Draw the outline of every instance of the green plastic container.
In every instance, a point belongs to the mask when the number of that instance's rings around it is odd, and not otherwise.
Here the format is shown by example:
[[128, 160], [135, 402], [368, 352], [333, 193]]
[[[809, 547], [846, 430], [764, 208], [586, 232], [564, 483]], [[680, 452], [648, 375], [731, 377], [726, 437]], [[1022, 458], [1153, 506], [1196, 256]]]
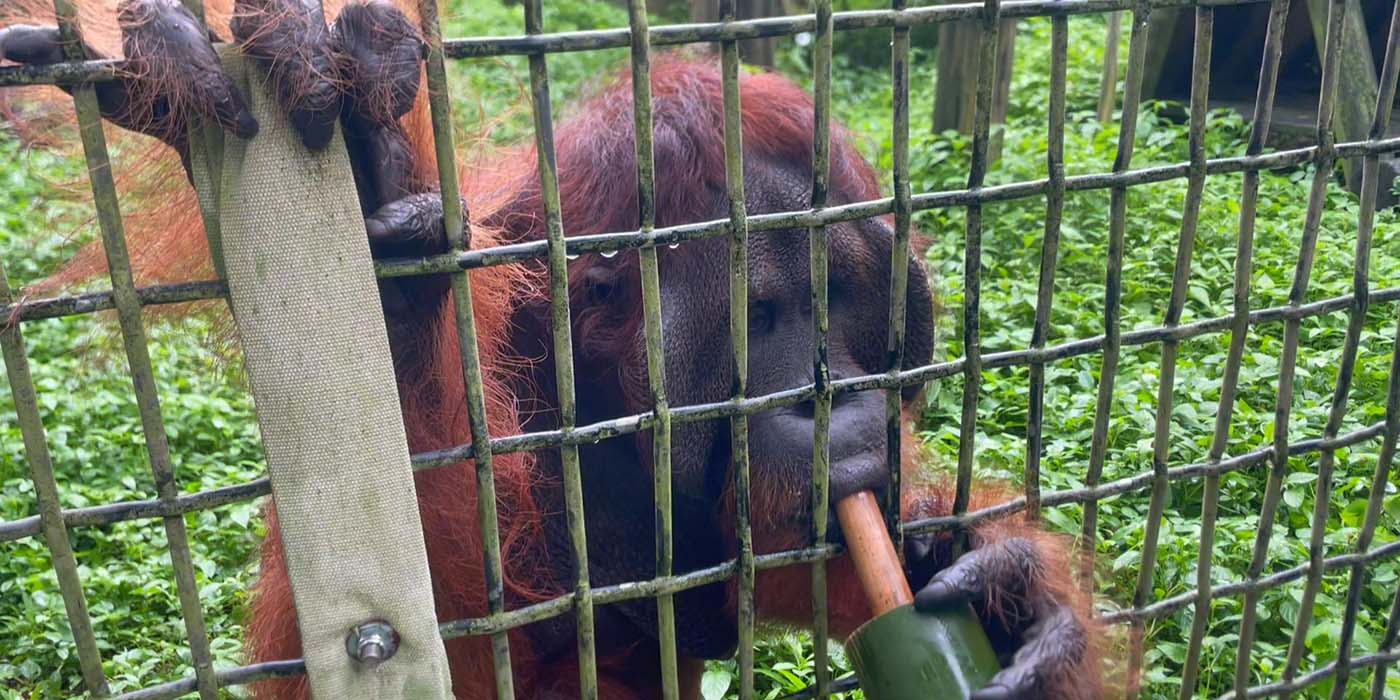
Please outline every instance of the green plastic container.
[[904, 605], [874, 619], [859, 628], [846, 642], [847, 651], [867, 700], [966, 700], [975, 691], [985, 686], [1001, 668], [985, 632], [969, 607], [964, 605], [933, 613], [920, 613], [911, 605]]

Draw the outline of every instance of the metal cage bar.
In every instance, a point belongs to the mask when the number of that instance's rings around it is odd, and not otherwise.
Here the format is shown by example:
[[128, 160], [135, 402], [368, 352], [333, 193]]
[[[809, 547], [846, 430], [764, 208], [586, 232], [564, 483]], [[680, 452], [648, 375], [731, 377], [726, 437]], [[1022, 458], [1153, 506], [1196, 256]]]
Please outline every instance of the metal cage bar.
[[[972, 204], [966, 210], [964, 249], [963, 360], [963, 379], [958, 458], [953, 509], [954, 516], [964, 514], [970, 503], [972, 473], [974, 468], [977, 407], [983, 368], [980, 324], [981, 320], [980, 301], [983, 227], [981, 204]], [[1001, 0], [986, 0], [981, 18], [979, 45], [979, 62], [973, 124], [973, 149], [967, 189], [975, 192], [983, 186], [988, 165], [991, 102], [995, 71]], [[959, 548], [966, 545], [966, 532], [958, 532], [956, 541]], [[903, 245], [908, 245], [907, 234]]]
[[[1263, 151], [1267, 139], [1274, 103], [1284, 29], [1289, 9], [1288, 0], [1274, 0], [1269, 19], [1247, 154], [1257, 154]], [[1254, 231], [1259, 184], [1258, 173], [1246, 173], [1240, 208], [1240, 218], [1233, 290], [1233, 307], [1236, 318], [1247, 317], [1251, 282]], [[1275, 461], [1271, 466], [1252, 557], [1248, 570], [1248, 579], [1256, 579], [1261, 575], [1267, 558], [1267, 549], [1277, 506], [1280, 500], [1286, 461]], [[1257, 618], [1258, 591], [1248, 590], [1245, 595], [1244, 608], [1240, 626], [1240, 646], [1237, 654], [1234, 689], [1236, 696], [1242, 697], [1248, 684]], [[1236, 340], [1232, 337], [1230, 356], [1243, 352], [1243, 337]]]
[[[1121, 293], [1128, 190], [1114, 187], [1110, 192], [1108, 259], [1105, 284], [1104, 345], [1091, 443], [1089, 471], [1093, 483], [1097, 482], [1107, 456], [1107, 434], [1121, 349]], [[1144, 0], [1134, 7], [1130, 16], [1131, 31], [1116, 156], [1113, 168], [1116, 173], [1129, 169], [1134, 150], [1148, 32], [1148, 20], [1151, 9], [1150, 0]], [[1158, 528], [1164, 509], [1167, 483], [1166, 465], [1153, 461], [1154, 478], [1151, 501], [1145, 529], [1144, 544], [1134, 605], [1142, 606], [1149, 595], [1156, 554]], [[1135, 626], [1132, 631], [1132, 647], [1129, 658], [1129, 697], [1137, 697], [1137, 672], [1142, 662], [1141, 631]]]
[[[813, 453], [811, 494], [812, 532], [811, 545], [816, 548], [826, 542], [829, 523], [829, 461], [830, 455], [829, 432], [833, 399], [829, 363], [829, 252], [826, 226], [817, 225], [809, 228], [810, 270], [814, 346]], [[830, 186], [830, 168], [833, 34], [831, 0], [813, 0], [816, 22], [812, 53], [813, 58], [814, 108], [811, 206], [814, 211], [826, 207]], [[812, 688], [816, 700], [826, 700], [830, 691], [830, 672], [827, 648], [829, 636], [826, 566], [825, 559], [812, 562], [811, 575], [813, 658], [816, 678]]]
[[[887, 372], [894, 374], [902, 369], [904, 350], [911, 221], [909, 171], [909, 111], [910, 107], [909, 70], [910, 28], [897, 26], [892, 29], [891, 48], [892, 115], [892, 179], [894, 226], [891, 249], [887, 343]], [[902, 532], [899, 527], [901, 519], [902, 417], [901, 391], [892, 387], [886, 393], [886, 457], [889, 476], [884, 502], [884, 514], [895, 551], [902, 552]], [[892, 8], [899, 12], [907, 7], [908, 0], [892, 0]]]
[[[654, 507], [656, 515], [656, 578], [672, 576], [674, 555], [671, 471], [671, 416], [665, 390], [665, 366], [659, 273], [658, 250], [653, 245], [639, 248], [648, 383], [652, 398], [654, 421], [652, 426]], [[629, 0], [628, 7], [632, 42], [631, 51], [635, 146], [638, 175], [638, 219], [642, 231], [653, 230], [656, 219], [652, 105], [650, 79], [650, 51], [645, 0]], [[663, 699], [678, 700], [680, 694], [677, 661], [676, 625], [673, 595], [664, 593], [657, 596], [658, 636]]]
[[[728, 198], [730, 243], [729, 250], [729, 323], [732, 363], [732, 400], [738, 402], [747, 398], [748, 368], [748, 223], [744, 182], [742, 116], [737, 40], [727, 39], [720, 44], [726, 189]], [[753, 645], [756, 616], [754, 596], [756, 566], [753, 546], [750, 513], [750, 473], [747, 414], [737, 413], [729, 420], [738, 550], [738, 603], [737, 608], [738, 650], [741, 700], [751, 700], [754, 696], [754, 660]], [[719, 17], [722, 23], [735, 21], [735, 0], [718, 0]]]
[[[1306, 299], [1328, 185], [1334, 166], [1332, 125], [1341, 59], [1341, 32], [1347, 0], [1336, 0], [1330, 4], [1316, 126], [1316, 139], [1319, 147], [1295, 274], [1288, 301], [1291, 307], [1301, 305]], [[1320, 457], [1308, 549], [1311, 569], [1306, 581], [1282, 677], [1284, 683], [1292, 682], [1297, 673], [1312, 617], [1312, 607], [1322, 583], [1321, 562], [1325, 555], [1324, 542], [1334, 468], [1334, 450], [1323, 449]], [[1286, 322], [1274, 423], [1274, 464], [1287, 464], [1287, 449], [1301, 321], [1293, 319]], [[1331, 408], [1323, 438], [1335, 436], [1344, 420], [1366, 302], [1364, 292], [1352, 310]], [[1358, 235], [1355, 274], [1364, 275], [1370, 267], [1361, 260], [1370, 255], [1367, 236]], [[1355, 312], [1359, 306], [1364, 311], [1360, 317]]]
[[[1368, 286], [1369, 264], [1374, 230], [1380, 161], [1372, 155], [1363, 159], [1353, 286], [1355, 299], [1350, 315], [1342, 366], [1339, 371], [1334, 407], [1337, 417], [1335, 428], [1331, 415], [1327, 426], [1334, 435], [1340, 427], [1364, 322], [1370, 303]], [[1355, 544], [1355, 552], [1365, 555], [1373, 541], [1393, 460], [1398, 426], [1397, 405], [1400, 401], [1400, 331], [1396, 333], [1397, 347], [1393, 348], [1386, 412], [1386, 429], [1372, 481], [1364, 520]], [[1400, 64], [1400, 4], [1393, 9], [1381, 72], [1373, 120], [1368, 136], [1372, 138], [1387, 131], [1391, 120]], [[1357, 618], [1365, 573], [1364, 568], [1353, 565], [1349, 575], [1347, 599], [1339, 642], [1337, 682], [1331, 695], [1332, 700], [1340, 700], [1339, 691], [1345, 689], [1351, 670], [1352, 641]], [[1372, 692], [1373, 700], [1378, 700], [1384, 691], [1385, 665], [1376, 666]], [[1335, 452], [1328, 450], [1321, 453], [1324, 464], [1329, 463]], [[1291, 647], [1289, 672], [1296, 669]], [[1320, 518], [1314, 514], [1314, 532], [1318, 531]], [[1292, 680], [1292, 674], [1286, 671], [1284, 681]], [[1295, 637], [1294, 644], [1300, 648], [1303, 642]], [[1394, 645], [1394, 638], [1389, 638], [1386, 647]]]
[[[179, 492], [166, 434], [153, 370], [145, 337], [141, 307], [126, 246], [125, 235], [95, 90], [91, 85], [74, 89], [74, 104], [99, 226], [108, 265], [112, 293], [137, 403], [152, 474], [159, 500], [170, 502]], [[209, 640], [203, 617], [185, 522], [181, 514], [162, 518], [177, 588], [177, 592], [201, 700], [217, 700], [219, 684], [214, 674]], [[77, 10], [70, 0], [54, 0], [55, 14], [68, 57], [76, 61], [82, 58], [82, 42]]]
[[[107, 697], [110, 693], [76, 561], [62, 513], [58, 488], [34, 385], [30, 374], [26, 349], [21, 325], [16, 323], [0, 329], [0, 345], [24, 445], [25, 454], [39, 509], [38, 515], [64, 603], [67, 619], [74, 639], [84, 686], [95, 697]], [[0, 264], [0, 302], [8, 303], [13, 299], [4, 267]]]
[[[1064, 146], [1068, 60], [1068, 18], [1062, 14], [1052, 15], [1050, 90], [1047, 114], [1047, 148], [1046, 157], [1048, 184], [1046, 195], [1046, 212], [1035, 313], [1030, 348], [1034, 352], [1044, 348], [1049, 335], [1064, 204], [1065, 182]], [[1040, 466], [1043, 453], [1043, 432], [1045, 381], [1045, 363], [1032, 361], [1029, 365], [1028, 407], [1024, 487], [1028, 518], [1039, 518], [1041, 486]], [[1086, 511], [1084, 529], [1085, 555], [1080, 573], [1082, 585], [1092, 592], [1093, 586], [1092, 528]]]
[[[478, 518], [483, 551], [483, 569], [487, 592], [488, 614], [504, 615], [504, 582], [493, 466], [493, 452], [486, 409], [470, 275], [458, 269], [451, 276], [451, 292], [472, 444], [482, 446], [473, 451]], [[452, 132], [449, 97], [437, 0], [419, 0], [419, 14], [427, 47], [425, 69], [446, 237], [450, 251], [465, 251], [470, 241], [461, 201]], [[508, 635], [503, 629], [491, 635], [496, 693], [498, 700], [513, 700], [514, 690]]]
[[[576, 427], [576, 413], [570, 307], [568, 289], [568, 260], [565, 249], [552, 120], [546, 54], [532, 54], [529, 58], [530, 85], [536, 147], [547, 238], [554, 359], [560, 430], [566, 435]], [[597, 661], [595, 647], [593, 597], [589, 572], [582, 486], [577, 445], [567, 443], [558, 448], [562, 465], [567, 526], [575, 565], [575, 576], [573, 596], [579, 664], [580, 695], [585, 700], [595, 700], [598, 696]], [[527, 34], [541, 33], [543, 24], [542, 0], [526, 0], [524, 4]]]
[[[1207, 117], [1214, 24], [1214, 8], [1198, 8], [1196, 12], [1192, 83], [1191, 87], [1189, 147], [1191, 168], [1177, 248], [1172, 289], [1165, 320], [1167, 327], [1178, 327], [1184, 309], [1206, 176], [1205, 131]], [[1210, 618], [1212, 553], [1214, 545], [1220, 486], [1219, 473], [1206, 476], [1202, 500], [1200, 544], [1197, 557], [1196, 596], [1179, 699], [1188, 700], [1195, 695], [1198, 669], [1193, 666], [1199, 660], [1207, 624]], [[1170, 341], [1163, 343], [1154, 439], [1154, 463], [1166, 464], [1170, 456], [1169, 440], [1179, 343]], [[1227, 433], [1217, 431], [1212, 441], [1210, 462], [1217, 465], [1223, 457]], [[1222, 391], [1220, 411], [1229, 413], [1231, 407], [1223, 405], [1226, 398]]]

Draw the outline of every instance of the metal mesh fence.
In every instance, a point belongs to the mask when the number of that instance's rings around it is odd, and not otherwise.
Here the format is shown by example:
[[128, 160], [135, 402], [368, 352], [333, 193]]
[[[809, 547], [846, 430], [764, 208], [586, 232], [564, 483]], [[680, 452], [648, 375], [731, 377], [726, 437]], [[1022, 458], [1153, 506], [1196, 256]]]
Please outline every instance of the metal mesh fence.
[[[1400, 596], [1396, 600], [1378, 652], [1357, 656], [1352, 639], [1369, 564], [1400, 556], [1400, 542], [1372, 548], [1400, 432], [1400, 351], [1392, 362], [1384, 421], [1341, 433], [1366, 312], [1400, 300], [1400, 288], [1372, 289], [1369, 268], [1381, 156], [1400, 150], [1400, 139], [1387, 137], [1400, 51], [1400, 9], [1391, 23], [1372, 128], [1366, 140], [1336, 144], [1331, 123], [1340, 66], [1343, 0], [1330, 1], [1315, 146], [1266, 152], [1289, 1], [1273, 0], [1248, 148], [1243, 157], [1207, 158], [1205, 134], [1215, 8], [1261, 0], [1001, 0], [911, 8], [896, 0], [889, 10], [833, 13], [831, 0], [813, 0], [811, 15], [736, 21], [734, 0], [720, 0], [720, 22], [649, 28], [644, 1], [629, 0], [629, 28], [547, 34], [540, 0], [526, 0], [523, 36], [442, 40], [435, 0], [422, 0], [420, 11], [430, 48], [426, 65], [450, 253], [429, 259], [378, 264], [381, 277], [451, 271], [473, 442], [413, 456], [416, 469], [475, 460], [490, 614], [441, 624], [444, 637], [491, 636], [499, 697], [514, 697], [507, 630], [558, 615], [576, 616], [583, 696], [597, 697], [593, 607], [641, 597], [656, 597], [665, 697], [679, 697], [672, 596], [681, 590], [738, 577], [740, 696], [754, 697], [754, 577], [757, 570], [800, 563], [812, 565], [817, 697], [828, 694], [824, 561], [840, 552], [827, 537], [827, 439], [833, 397], [855, 391], [883, 391], [887, 397], [890, 465], [899, 465], [900, 388], [962, 376], [962, 414], [954, 515], [902, 523], [897, 509], [889, 514], [894, 535], [960, 529], [992, 517], [1074, 503], [1084, 507], [1083, 548], [1094, 549], [1099, 500], [1130, 492], [1151, 494], [1136, 594], [1130, 608], [1102, 616], [1130, 629], [1130, 674], [1141, 669], [1146, 624], [1190, 606], [1193, 610], [1181, 696], [1195, 689], [1212, 600], [1243, 596], [1234, 698], [1277, 697], [1332, 679], [1332, 698], [1341, 698], [1353, 674], [1371, 668], [1370, 698], [1386, 697], [1386, 666], [1400, 658]], [[74, 97], [113, 290], [52, 299], [15, 301], [0, 270], [0, 337], [39, 506], [39, 516], [0, 523], [0, 542], [42, 536], [53, 557], [86, 688], [96, 697], [109, 693], [68, 530], [157, 517], [166, 530], [191, 652], [193, 677], [121, 695], [126, 698], [218, 697], [218, 688], [304, 672], [297, 660], [215, 670], [201, 614], [184, 515], [268, 494], [267, 480], [182, 495], [174, 478], [142, 320], [142, 306], [225, 297], [221, 281], [138, 288], [134, 283], [94, 91], [88, 82]], [[116, 309], [159, 497], [62, 510], [24, 345], [23, 322]], [[526, 55], [548, 240], [466, 251], [450, 125], [446, 60]], [[555, 169], [548, 67], [553, 53], [627, 47], [631, 51], [641, 225], [639, 230], [565, 238]], [[724, 89], [726, 175], [732, 208], [725, 220], [660, 228], [655, 226], [649, 62], [652, 46], [718, 42]], [[491, 438], [488, 433], [470, 278], [464, 271], [540, 258], [548, 262], [561, 422], [558, 430]], [[816, 113], [811, 209], [750, 217], [745, 213], [739, 121], [738, 40], [811, 33]], [[652, 411], [601, 423], [575, 425], [566, 264], [573, 255], [639, 249]], [[734, 397], [720, 403], [671, 407], [663, 385], [658, 247], [713, 237], [729, 239], [731, 335], [735, 362]], [[911, 192], [909, 164], [911, 27], [974, 19], [981, 37], [971, 164], [965, 189]], [[570, 542], [579, 567], [571, 594], [507, 611], [492, 473], [493, 455], [548, 448], [562, 452]], [[655, 434], [656, 576], [649, 580], [595, 588], [589, 583], [577, 446], [646, 429]], [[893, 195], [876, 201], [827, 206], [834, 31], [887, 28], [892, 37]], [[809, 229], [817, 354], [812, 384], [770, 395], [747, 395], [747, 237], [786, 227]], [[888, 372], [833, 381], [827, 365], [827, 225], [885, 214], [894, 215]], [[1052, 30], [1046, 178], [985, 187], [997, 28], [1001, 19], [1049, 16]], [[672, 425], [703, 420], [728, 420], [736, 471], [738, 558], [683, 575], [673, 571], [669, 457]], [[749, 527], [747, 418], [755, 412], [812, 401], [817, 424], [811, 494], [815, 516], [809, 548], [756, 556]], [[1064, 161], [1068, 17], [1127, 10], [1133, 17], [1117, 155], [1111, 172], [1066, 176]], [[901, 369], [911, 215], [940, 207], [966, 210], [962, 357], [913, 369]], [[991, 203], [1043, 197], [1046, 203], [1041, 270], [1032, 339], [1026, 350], [983, 353], [979, 327], [983, 208]], [[1151, 10], [1195, 8], [1189, 163], [1134, 169], [1132, 165]], [[1162, 325], [1124, 332], [1120, 318], [1128, 194], [1131, 187], [1185, 178], [1187, 191], [1167, 312]], [[1107, 189], [1110, 197], [1103, 335], [1048, 344], [1065, 193]], [[984, 370], [1028, 366], [1030, 377], [1024, 497], [990, 508], [969, 512], [979, 388]], [[1046, 365], [1093, 353], [1102, 357], [1088, 466], [1081, 489], [1041, 492]], [[1251, 309], [1251, 272], [1260, 172], [1315, 164], [1293, 284], [1285, 306]], [[1206, 177], [1235, 173], [1243, 178], [1231, 316], [1181, 324]], [[1116, 371], [1124, 348], [1153, 345], [1162, 348], [1151, 472], [1104, 482]], [[1172, 465], [1171, 417], [1178, 348], [1184, 340], [1223, 333], [1231, 338], [1207, 461]], [[1308, 302], [1307, 295], [1324, 198], [1334, 162], [1356, 158], [1363, 164], [1352, 295]], [[1301, 324], [1308, 318], [1345, 313], [1348, 323], [1331, 409], [1323, 435], [1299, 438], [1288, 431]], [[1282, 323], [1284, 338], [1271, 447], [1227, 457], [1242, 356], [1252, 328]], [[1221, 585], [1211, 574], [1222, 475], [1256, 467], [1268, 468], [1249, 576]], [[1196, 589], [1158, 598], [1152, 585], [1169, 485], [1186, 480], [1204, 481]], [[1315, 454], [1318, 476], [1307, 565], [1264, 575], [1289, 457]], [[1335, 454], [1341, 449], [1377, 449], [1379, 456], [1353, 552], [1327, 557], [1323, 546]], [[1304, 597], [1286, 663], [1276, 681], [1252, 686], [1251, 659], [1261, 592], [1302, 579]], [[1326, 572], [1345, 571], [1349, 582], [1336, 661], [1306, 673], [1300, 667], [1314, 601]], [[0, 68], [0, 86], [111, 79], [115, 63], [72, 56], [67, 65]], [[72, 38], [80, 32], [71, 0], [54, 0], [62, 31]]]

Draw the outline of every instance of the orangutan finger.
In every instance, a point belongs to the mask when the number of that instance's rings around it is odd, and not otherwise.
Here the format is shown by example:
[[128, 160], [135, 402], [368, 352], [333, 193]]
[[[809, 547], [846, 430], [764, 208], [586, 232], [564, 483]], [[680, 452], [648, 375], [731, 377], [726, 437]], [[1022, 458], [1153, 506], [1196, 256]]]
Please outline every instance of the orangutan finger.
[[319, 0], [237, 0], [231, 29], [245, 52], [266, 70], [291, 123], [308, 149], [321, 150], [328, 144], [333, 134], [342, 107], [341, 77], [334, 53], [329, 31], [325, 25]]
[[922, 611], [935, 610], [963, 602], [984, 603], [993, 592], [998, 596], [1014, 600], [1024, 597], [1030, 583], [1040, 575], [1043, 565], [1033, 543], [1021, 537], [1011, 537], [988, 542], [964, 555], [950, 566], [937, 574], [915, 596], [915, 607]]
[[128, 61], [126, 103], [115, 115], [114, 121], [173, 142], [182, 136], [190, 113], [199, 114], [241, 138], [248, 139], [256, 135], [259, 127], [233, 82], [226, 74], [206, 32], [192, 14], [177, 0], [126, 0], [119, 5], [118, 20], [122, 30], [122, 45]]
[[363, 211], [376, 212], [382, 205], [399, 200], [423, 189], [416, 180], [414, 154], [405, 134], [398, 125], [386, 127], [374, 127], [365, 132], [351, 129], [345, 133], [347, 150], [356, 174], [356, 183]]
[[23, 64], [44, 65], [62, 62], [66, 59], [57, 27], [28, 25], [21, 24], [0, 28], [0, 59]]
[[1087, 632], [1072, 610], [1063, 606], [1051, 605], [1027, 631], [1024, 643], [1014, 656], [1010, 665], [998, 673], [987, 686], [973, 693], [970, 700], [1031, 700], [1052, 696], [1051, 691], [1072, 675], [1082, 662], [1087, 651], [1088, 639]]
[[[0, 28], [0, 59], [26, 65], [47, 65], [68, 60], [58, 27], [21, 24]], [[96, 86], [100, 110], [103, 116], [125, 127], [120, 118], [127, 110], [127, 94], [123, 80], [98, 82]], [[98, 53], [84, 44], [83, 53], [88, 59], [101, 58]]]
[[331, 30], [334, 44], [346, 77], [346, 106], [347, 126], [360, 131], [391, 125], [410, 110], [417, 95], [421, 78], [420, 66], [425, 46], [415, 25], [390, 3], [377, 1], [345, 6]]
[[386, 204], [365, 220], [366, 230], [371, 243], [388, 253], [399, 256], [424, 255], [444, 252], [446, 245], [442, 201], [439, 193], [432, 192], [411, 195]]

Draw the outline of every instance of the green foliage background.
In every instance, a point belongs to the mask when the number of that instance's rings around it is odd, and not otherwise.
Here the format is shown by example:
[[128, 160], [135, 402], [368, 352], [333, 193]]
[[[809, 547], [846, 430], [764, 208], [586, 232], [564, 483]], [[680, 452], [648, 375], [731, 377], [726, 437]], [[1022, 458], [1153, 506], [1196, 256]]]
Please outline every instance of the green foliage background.
[[[66, 508], [153, 496], [136, 410], [112, 324], [90, 316], [25, 324], [25, 334]], [[155, 521], [72, 531], [83, 581], [114, 690], [129, 690], [190, 673], [162, 528]], [[264, 471], [251, 404], [232, 365], [216, 351], [207, 320], [150, 323], [152, 355], [181, 485], [190, 492], [246, 481]], [[0, 698], [53, 698], [78, 691], [79, 677], [61, 600], [40, 539], [0, 544]], [[16, 288], [51, 271], [91, 234], [89, 215], [69, 185], [83, 186], [81, 163], [22, 147], [0, 136], [0, 255]], [[1030, 342], [1045, 204], [1040, 198], [987, 206], [985, 213], [982, 310], [984, 351], [1024, 349]], [[258, 504], [239, 504], [188, 517], [202, 598], [219, 665], [239, 663], [241, 622], [262, 530]], [[1186, 182], [1177, 180], [1130, 190], [1123, 295], [1123, 329], [1156, 326], [1165, 313]], [[1108, 192], [1068, 194], [1050, 343], [1101, 335]], [[1002, 156], [988, 178], [994, 184], [1045, 177], [1049, 23], [1032, 19], [1021, 26]], [[887, 32], [860, 32], [836, 38], [835, 115], [854, 130], [865, 153], [888, 173], [891, 147]], [[1082, 487], [1101, 361], [1093, 355], [1056, 362], [1047, 369], [1045, 490]], [[451, 67], [459, 136], [492, 143], [512, 142], [530, 135], [524, 58], [454, 63]], [[1264, 175], [1260, 190], [1251, 304], [1256, 308], [1283, 305], [1295, 266], [1311, 171], [1302, 168]], [[1118, 127], [1093, 118], [1106, 24], [1094, 16], [1072, 21], [1066, 150], [1069, 174], [1108, 172], [1115, 154]], [[1204, 197], [1185, 322], [1228, 315], [1241, 188], [1239, 175], [1211, 177]], [[1125, 348], [1118, 373], [1105, 481], [1149, 471], [1160, 346]], [[1182, 343], [1176, 387], [1171, 465], [1202, 462], [1208, 449], [1229, 336], [1220, 333]], [[979, 476], [1018, 483], [1024, 465], [1027, 369], [985, 371], [976, 437]], [[955, 134], [929, 134], [933, 78], [932, 34], [915, 35], [911, 167], [915, 192], [957, 189], [965, 184], [971, 144]], [[1290, 434], [1298, 440], [1322, 434], [1340, 355], [1346, 317], [1336, 314], [1303, 322]], [[1277, 323], [1250, 332], [1232, 424], [1230, 455], [1260, 448], [1271, 441], [1282, 329]], [[1102, 502], [1099, 515], [1100, 605], [1109, 610], [1130, 604], [1144, 535], [1148, 494], [1140, 491]], [[926, 255], [947, 313], [940, 321], [938, 360], [960, 356], [963, 215], [961, 210], [921, 212], [915, 222], [931, 243]], [[1262, 467], [1225, 476], [1212, 575], [1217, 585], [1242, 579], [1248, 565], [1265, 477]], [[1170, 597], [1194, 587], [1202, 484], [1178, 481], [1171, 488], [1153, 597]], [[1397, 313], [1395, 305], [1376, 305], [1367, 318], [1344, 432], [1381, 420]], [[1309, 300], [1350, 294], [1358, 202], [1336, 185], [1329, 194]], [[1265, 574], [1304, 564], [1316, 483], [1316, 455], [1292, 460]], [[1326, 539], [1329, 556], [1350, 551], [1362, 517], [1377, 454], [1375, 442], [1339, 452]], [[759, 648], [758, 692], [769, 700], [803, 688], [812, 678], [810, 641], [801, 633], [775, 632]], [[1300, 582], [1264, 593], [1254, 665], [1256, 683], [1274, 681], [1281, 672], [1302, 589]], [[36, 513], [8, 385], [0, 384], [0, 519], [12, 520]], [[1190, 607], [1149, 625], [1146, 698], [1175, 698], [1192, 612]], [[625, 50], [551, 56], [552, 87], [560, 117], [626, 63]], [[961, 379], [956, 377], [929, 385], [919, 429], [935, 470], [956, 463]], [[1206, 638], [1200, 697], [1218, 697], [1230, 688], [1241, 608], [1238, 597], [1215, 603]], [[1139, 119], [1134, 168], [1186, 161], [1186, 129], [1149, 104]], [[1370, 568], [1355, 642], [1358, 653], [1375, 651], [1400, 577], [1400, 564], [1387, 560]], [[1334, 659], [1347, 580], [1344, 571], [1326, 576], [1307, 641], [1306, 670]], [[454, 3], [445, 23], [448, 36], [520, 33], [520, 7], [493, 0]], [[624, 26], [627, 18], [616, 5], [590, 0], [547, 2], [545, 26], [553, 31]], [[1400, 286], [1400, 217], [1387, 210], [1378, 217], [1371, 271], [1373, 289]], [[1243, 154], [1249, 126], [1233, 113], [1212, 113], [1207, 148], [1211, 158]], [[736, 696], [734, 662], [711, 663], [703, 688], [706, 700]], [[808, 52], [790, 39], [781, 42], [779, 69], [808, 84]], [[1391, 484], [1376, 544], [1392, 542], [1400, 531], [1400, 500]], [[1051, 527], [1076, 536], [1082, 508], [1060, 507], [1045, 513]], [[1364, 697], [1360, 682], [1347, 698]], [[1326, 683], [1306, 695], [1324, 697]], [[864, 9], [861, 0], [837, 9]]]

